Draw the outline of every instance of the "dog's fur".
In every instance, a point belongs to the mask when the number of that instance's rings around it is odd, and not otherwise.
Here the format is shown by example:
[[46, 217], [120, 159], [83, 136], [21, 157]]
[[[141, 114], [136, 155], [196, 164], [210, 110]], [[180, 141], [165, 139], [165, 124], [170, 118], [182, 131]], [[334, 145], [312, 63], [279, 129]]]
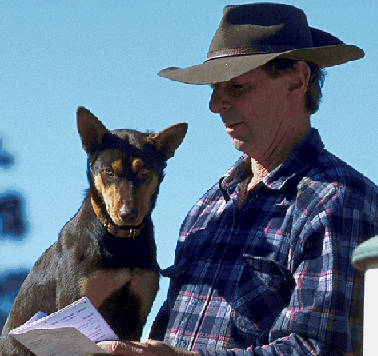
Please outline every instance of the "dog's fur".
[[139, 132], [132, 130], [120, 130], [110, 131], [91, 113], [81, 106], [78, 110], [78, 130], [82, 140], [83, 147], [88, 154], [88, 177], [90, 185], [87, 195], [79, 211], [63, 228], [56, 243], [49, 248], [38, 260], [22, 286], [3, 330], [1, 355], [33, 355], [7, 334], [10, 330], [24, 323], [40, 310], [50, 314], [68, 305], [84, 296], [88, 296], [119, 337], [124, 340], [139, 340], [145, 323], [158, 290], [159, 278], [159, 268], [156, 258], [156, 247], [151, 216], [167, 159], [172, 157], [186, 135], [187, 123], [177, 124], [157, 134]]

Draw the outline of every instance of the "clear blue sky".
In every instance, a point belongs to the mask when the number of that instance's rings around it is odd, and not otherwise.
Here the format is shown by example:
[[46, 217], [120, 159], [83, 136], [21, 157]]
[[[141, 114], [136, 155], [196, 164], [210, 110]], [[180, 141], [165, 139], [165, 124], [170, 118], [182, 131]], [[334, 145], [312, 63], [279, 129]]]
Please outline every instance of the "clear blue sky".
[[[172, 262], [179, 228], [188, 211], [196, 201], [234, 162], [241, 154], [234, 149], [219, 117], [207, 110], [211, 89], [207, 86], [193, 86], [172, 82], [157, 76], [158, 71], [169, 66], [190, 66], [204, 61], [211, 39], [219, 24], [224, 6], [231, 3], [221, 0], [181, 1], [75, 0], [47, 1], [0, 0], [0, 134], [4, 148], [15, 156], [16, 164], [12, 169], [0, 171], [0, 192], [10, 189], [21, 191], [25, 197], [29, 231], [23, 242], [0, 242], [0, 271], [11, 268], [30, 267], [47, 248], [56, 241], [60, 229], [79, 210], [86, 187], [86, 159], [76, 127], [76, 111], [78, 106], [85, 106], [101, 119], [109, 129], [128, 128], [159, 131], [175, 123], [185, 121], [189, 123], [187, 138], [169, 163], [154, 213], [158, 256], [161, 267], [168, 267]], [[365, 59], [329, 69], [324, 86], [324, 98], [319, 111], [313, 118], [313, 126], [319, 129], [327, 148], [373, 180], [378, 183], [378, 164], [377, 123], [378, 102], [377, 89], [378, 69], [377, 30], [378, 4], [376, 0], [312, 1], [302, 0], [276, 1], [300, 6], [307, 13], [310, 25], [331, 32], [347, 43], [361, 46], [366, 52]], [[150, 318], [154, 317], [166, 294], [168, 281], [162, 280], [161, 288]], [[241, 4], [246, 2], [235, 1], [231, 4]]]

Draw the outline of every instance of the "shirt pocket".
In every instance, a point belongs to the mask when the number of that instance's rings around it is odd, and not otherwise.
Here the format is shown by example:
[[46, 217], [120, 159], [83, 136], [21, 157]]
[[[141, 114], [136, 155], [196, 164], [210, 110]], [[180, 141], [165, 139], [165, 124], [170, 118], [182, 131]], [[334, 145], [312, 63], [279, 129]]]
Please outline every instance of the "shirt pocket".
[[260, 346], [268, 343], [269, 333], [276, 319], [282, 311], [284, 307], [289, 304], [295, 283], [290, 271], [284, 266], [275, 261], [243, 254], [244, 263], [231, 300], [232, 311], [231, 316], [231, 338], [235, 343], [234, 347]]

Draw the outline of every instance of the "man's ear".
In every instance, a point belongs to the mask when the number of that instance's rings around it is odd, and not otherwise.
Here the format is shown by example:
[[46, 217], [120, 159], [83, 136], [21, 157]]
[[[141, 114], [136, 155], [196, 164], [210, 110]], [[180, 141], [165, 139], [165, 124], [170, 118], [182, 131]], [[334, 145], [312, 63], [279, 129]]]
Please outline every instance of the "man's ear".
[[311, 71], [309, 67], [305, 61], [299, 61], [295, 64], [294, 71], [289, 74], [288, 89], [289, 93], [297, 93], [301, 97], [307, 92], [309, 80], [311, 75]]

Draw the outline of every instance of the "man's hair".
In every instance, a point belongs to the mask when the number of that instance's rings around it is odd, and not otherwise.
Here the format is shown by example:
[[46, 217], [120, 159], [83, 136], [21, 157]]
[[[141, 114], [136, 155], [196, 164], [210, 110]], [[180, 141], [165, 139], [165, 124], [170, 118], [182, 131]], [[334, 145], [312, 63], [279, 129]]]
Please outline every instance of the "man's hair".
[[[319, 109], [319, 105], [322, 97], [322, 89], [325, 77], [325, 72], [324, 68], [320, 67], [312, 62], [306, 62], [309, 67], [311, 71], [310, 79], [308, 85], [308, 89], [306, 99], [306, 104], [307, 108], [312, 115]], [[283, 58], [277, 58], [268, 62], [262, 67], [269, 76], [276, 78], [282, 75], [283, 73], [294, 70], [295, 64], [299, 61]]]

